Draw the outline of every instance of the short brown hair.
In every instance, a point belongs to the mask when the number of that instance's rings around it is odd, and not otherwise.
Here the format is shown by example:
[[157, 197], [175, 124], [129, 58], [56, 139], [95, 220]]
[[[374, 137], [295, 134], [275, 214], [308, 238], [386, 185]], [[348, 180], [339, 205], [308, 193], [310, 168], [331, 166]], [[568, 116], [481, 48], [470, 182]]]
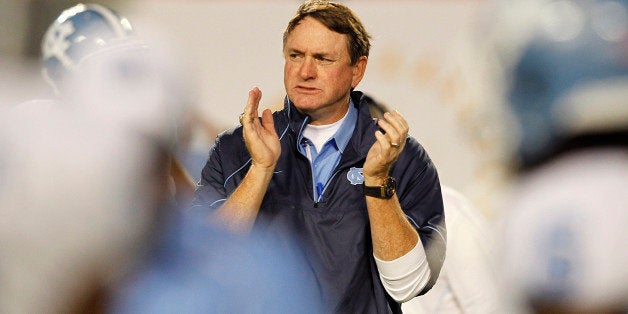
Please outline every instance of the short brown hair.
[[303, 3], [298, 9], [295, 15], [288, 24], [283, 36], [283, 45], [285, 46], [288, 36], [292, 31], [305, 17], [310, 16], [323, 24], [329, 29], [338, 33], [347, 35], [348, 40], [347, 42], [351, 65], [355, 64], [362, 55], [368, 57], [370, 48], [370, 40], [371, 36], [367, 33], [359, 18], [347, 7], [343, 5], [325, 0], [310, 0]]

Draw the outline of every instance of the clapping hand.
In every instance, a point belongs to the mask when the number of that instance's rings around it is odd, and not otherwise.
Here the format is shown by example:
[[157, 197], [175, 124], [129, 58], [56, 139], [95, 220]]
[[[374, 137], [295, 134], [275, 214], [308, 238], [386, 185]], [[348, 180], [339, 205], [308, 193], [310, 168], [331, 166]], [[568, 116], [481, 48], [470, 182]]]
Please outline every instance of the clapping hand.
[[375, 179], [377, 184], [381, 184], [388, 176], [391, 166], [397, 159], [405, 146], [406, 139], [408, 135], [409, 128], [406, 120], [398, 111], [385, 112], [384, 118], [378, 120], [378, 125], [386, 134], [379, 130], [375, 134], [377, 140], [370, 149], [367, 155], [363, 168], [363, 172], [366, 180], [371, 179]]
[[263, 110], [261, 121], [259, 118], [258, 109], [262, 94], [258, 87], [254, 87], [249, 93], [247, 104], [243, 112], [240, 117], [240, 122], [243, 128], [244, 141], [252, 159], [252, 166], [258, 167], [264, 170], [268, 170], [273, 171], [275, 167], [281, 152], [281, 148], [278, 136], [274, 127], [274, 122], [272, 112], [268, 109]]

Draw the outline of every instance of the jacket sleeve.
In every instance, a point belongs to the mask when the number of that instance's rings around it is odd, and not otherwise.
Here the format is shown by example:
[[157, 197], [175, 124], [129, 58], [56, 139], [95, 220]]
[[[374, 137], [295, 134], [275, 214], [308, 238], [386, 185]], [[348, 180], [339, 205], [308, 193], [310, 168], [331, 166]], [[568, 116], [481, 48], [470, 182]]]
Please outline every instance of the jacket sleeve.
[[392, 172], [398, 182], [397, 192], [401, 206], [407, 217], [418, 232], [425, 251], [430, 271], [430, 277], [428, 283], [419, 295], [425, 294], [434, 285], [437, 280], [445, 258], [446, 246], [446, 230], [443, 203], [440, 184], [436, 168], [425, 150], [415, 139], [410, 137], [402, 154], [397, 161]]
[[228, 131], [218, 136], [214, 144], [210, 149], [208, 159], [202, 171], [200, 181], [196, 189], [194, 199], [191, 204], [191, 209], [197, 211], [210, 212], [220, 207], [237, 186], [250, 163], [247, 159], [248, 155], [243, 157], [239, 151], [241, 139], [241, 133], [238, 129]]

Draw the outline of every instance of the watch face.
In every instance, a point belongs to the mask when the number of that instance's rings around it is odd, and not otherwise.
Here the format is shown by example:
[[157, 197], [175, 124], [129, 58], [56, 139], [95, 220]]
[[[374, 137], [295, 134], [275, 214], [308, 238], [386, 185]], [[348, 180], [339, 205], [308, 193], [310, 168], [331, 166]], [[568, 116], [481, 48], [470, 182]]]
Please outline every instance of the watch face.
[[394, 178], [390, 177], [386, 180], [384, 187], [386, 196], [388, 197], [392, 197], [392, 195], [394, 195], [396, 187], [396, 182]]

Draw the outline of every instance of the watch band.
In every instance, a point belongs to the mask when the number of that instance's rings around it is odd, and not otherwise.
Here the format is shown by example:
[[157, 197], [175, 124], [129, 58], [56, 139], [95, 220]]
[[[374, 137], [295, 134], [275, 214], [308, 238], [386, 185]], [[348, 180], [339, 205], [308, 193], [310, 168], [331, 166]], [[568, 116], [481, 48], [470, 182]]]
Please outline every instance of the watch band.
[[363, 185], [363, 194], [369, 196], [380, 198], [386, 198], [385, 195], [385, 189], [383, 185], [381, 186], [369, 186]]
[[367, 186], [363, 183], [363, 195], [370, 196], [383, 199], [387, 199], [391, 198], [394, 194], [396, 189], [396, 182], [394, 178], [388, 177], [385, 181], [383, 185], [377, 186]]

